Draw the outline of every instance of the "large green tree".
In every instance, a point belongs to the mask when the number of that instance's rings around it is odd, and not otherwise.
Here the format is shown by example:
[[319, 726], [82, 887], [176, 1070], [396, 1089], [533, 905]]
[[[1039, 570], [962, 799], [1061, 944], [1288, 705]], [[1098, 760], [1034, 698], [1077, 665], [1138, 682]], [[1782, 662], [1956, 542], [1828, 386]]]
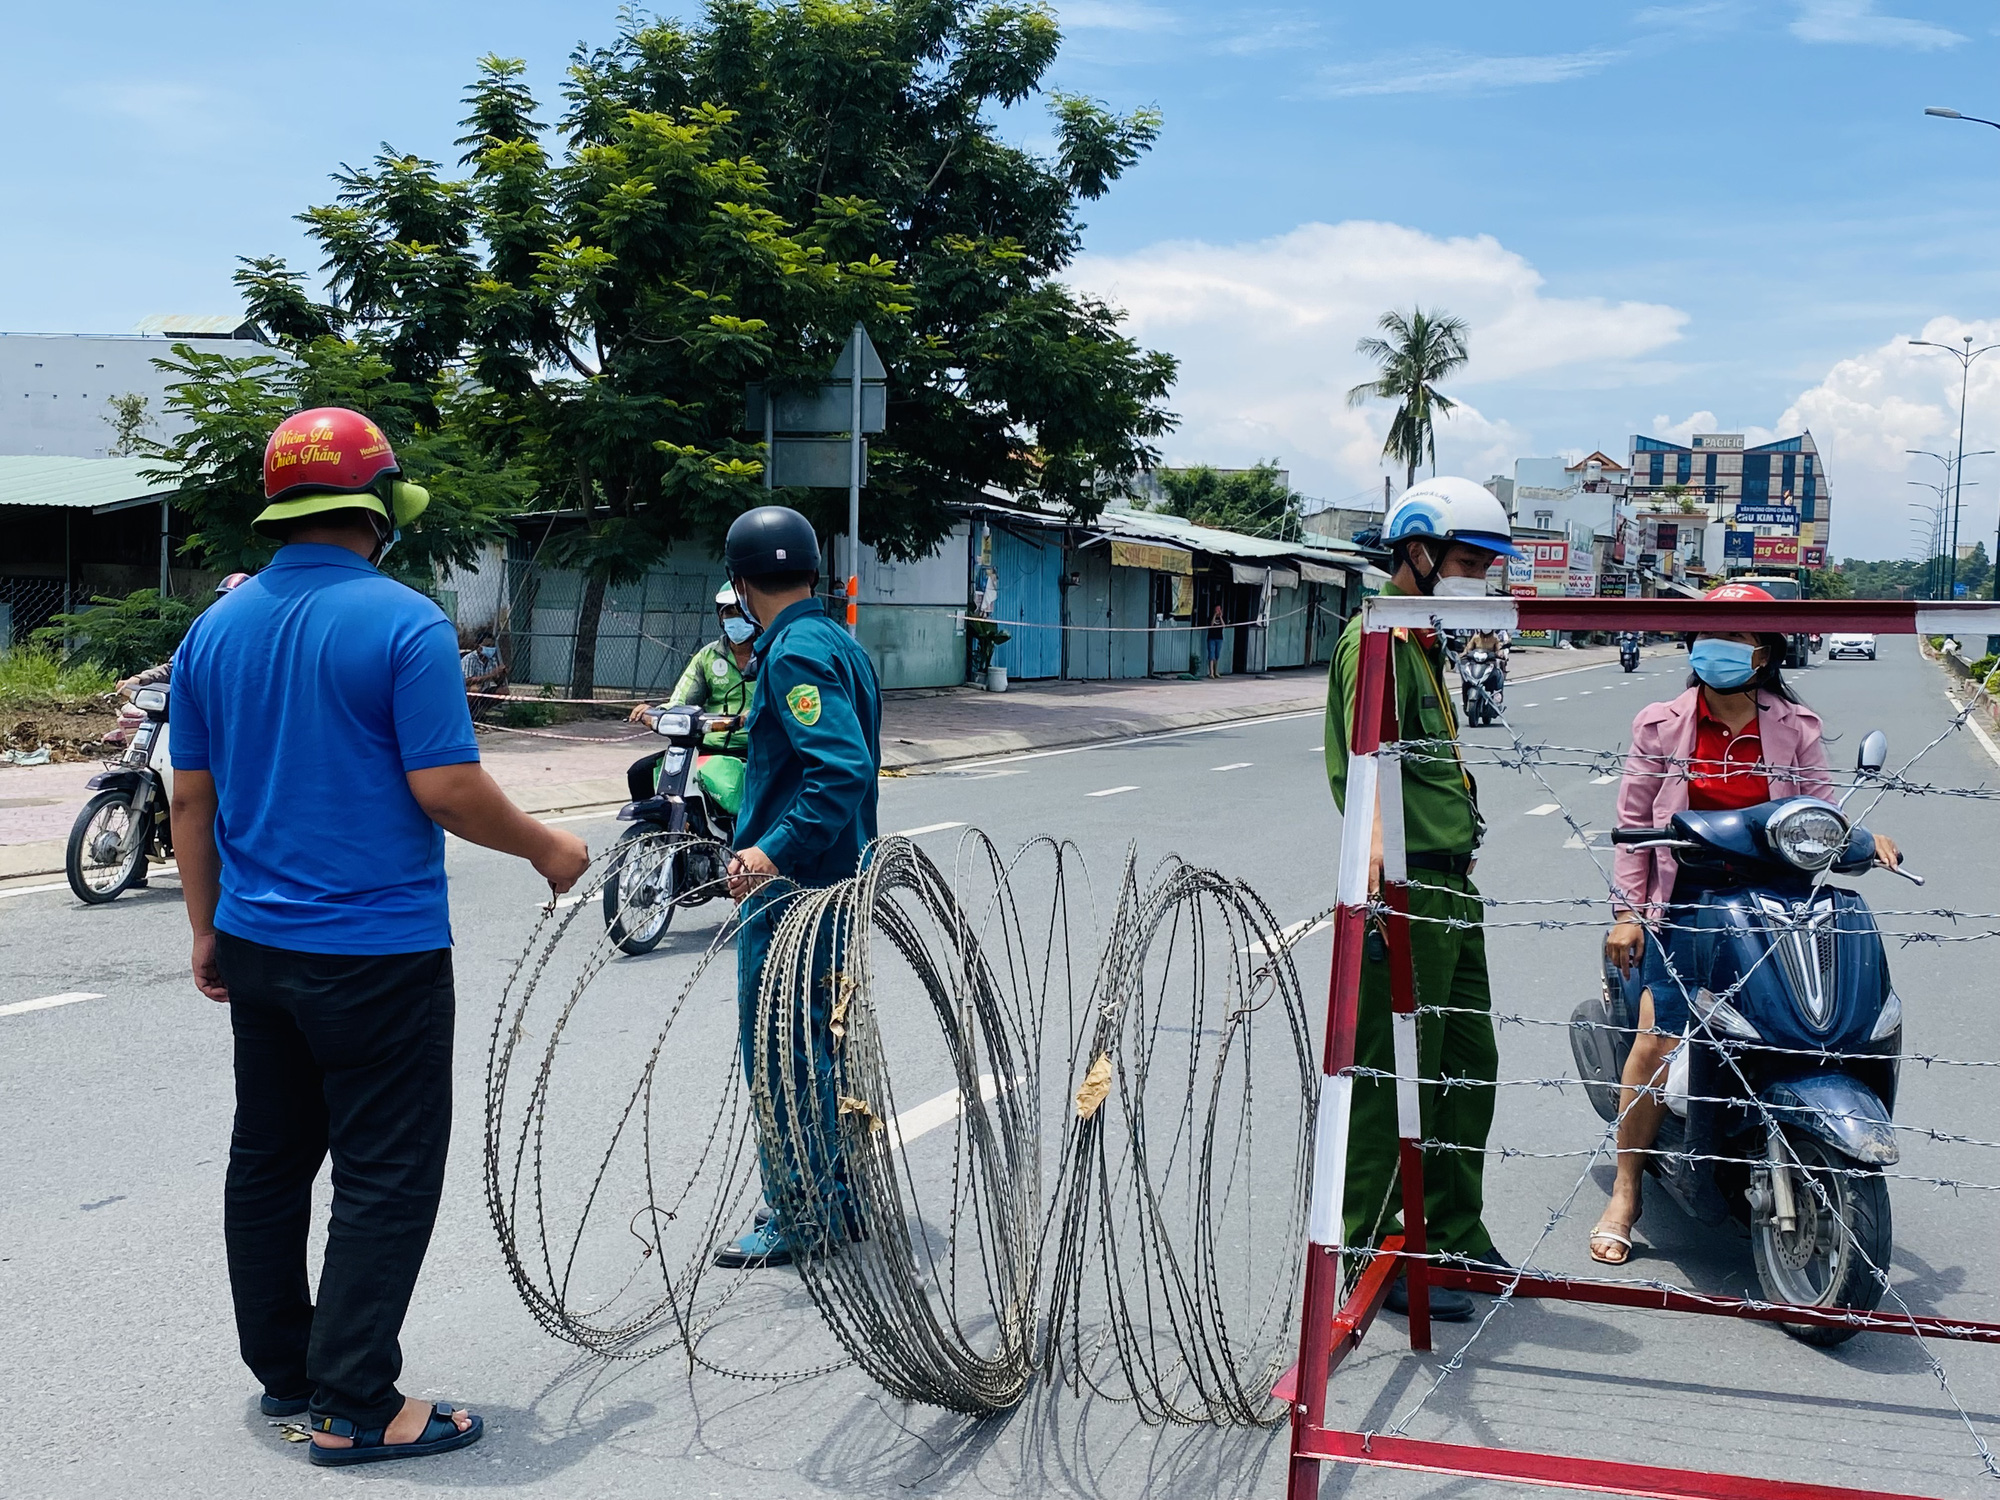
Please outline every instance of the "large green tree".
[[1416, 467], [1427, 459], [1435, 469], [1435, 419], [1453, 410], [1456, 404], [1437, 390], [1437, 384], [1467, 364], [1469, 357], [1467, 324], [1450, 314], [1414, 307], [1408, 317], [1394, 310], [1382, 314], [1377, 326], [1389, 337], [1365, 337], [1357, 342], [1357, 351], [1378, 363], [1378, 376], [1352, 387], [1346, 395], [1349, 406], [1359, 406], [1371, 398], [1398, 402], [1384, 444], [1383, 455], [1406, 464], [1406, 488], [1414, 482]]
[[[583, 569], [587, 581], [570, 680], [573, 691], [589, 691], [602, 593], [690, 535], [714, 544], [735, 514], [761, 498], [762, 444], [739, 429], [746, 380], [805, 386], [824, 376], [854, 321], [865, 323], [890, 367], [889, 430], [873, 443], [862, 534], [894, 556], [926, 551], [951, 524], [945, 504], [985, 485], [1033, 493], [1087, 516], [1152, 461], [1174, 365], [1123, 336], [1115, 312], [1056, 280], [1079, 246], [1078, 203], [1101, 195], [1151, 142], [1159, 122], [1149, 110], [1120, 118], [1088, 100], [1053, 94], [1057, 149], [1048, 161], [999, 139], [995, 113], [1036, 93], [1060, 40], [1043, 8], [940, 0], [717, 0], [697, 23], [626, 18], [613, 44], [575, 55], [557, 130], [547, 128], [517, 61], [486, 58], [469, 93], [464, 178], [390, 148], [365, 168], [341, 171], [335, 201], [302, 216], [325, 255], [326, 300], [313, 302], [289, 268], [267, 260], [247, 267], [252, 316], [304, 349], [338, 338], [365, 346], [412, 395], [412, 420], [439, 424], [494, 464], [536, 475], [540, 508], [570, 514], [542, 555]], [[841, 495], [827, 491], [787, 494], [832, 531], [845, 511]]]

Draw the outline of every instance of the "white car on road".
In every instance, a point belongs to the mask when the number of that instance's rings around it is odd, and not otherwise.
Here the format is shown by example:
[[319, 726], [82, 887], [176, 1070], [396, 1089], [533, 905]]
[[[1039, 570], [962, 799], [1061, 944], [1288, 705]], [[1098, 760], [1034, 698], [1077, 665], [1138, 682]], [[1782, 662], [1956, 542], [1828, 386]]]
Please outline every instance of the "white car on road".
[[1873, 633], [1836, 633], [1828, 635], [1826, 643], [1826, 654], [1829, 661], [1846, 656], [1860, 656], [1872, 661], [1877, 658], [1877, 641]]

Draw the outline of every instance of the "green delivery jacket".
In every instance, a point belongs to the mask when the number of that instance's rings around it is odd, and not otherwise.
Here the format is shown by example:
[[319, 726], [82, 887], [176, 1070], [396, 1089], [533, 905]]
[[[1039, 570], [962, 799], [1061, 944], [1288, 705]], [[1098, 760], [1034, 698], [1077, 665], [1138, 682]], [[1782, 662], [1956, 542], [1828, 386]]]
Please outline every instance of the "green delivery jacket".
[[[698, 707], [711, 714], [747, 716], [755, 696], [755, 681], [746, 679], [736, 665], [727, 638], [719, 638], [701, 647], [693, 656], [675, 688], [670, 704]], [[746, 753], [749, 740], [747, 724], [734, 731], [706, 735], [703, 747], [708, 753], [728, 753], [740, 756]]]

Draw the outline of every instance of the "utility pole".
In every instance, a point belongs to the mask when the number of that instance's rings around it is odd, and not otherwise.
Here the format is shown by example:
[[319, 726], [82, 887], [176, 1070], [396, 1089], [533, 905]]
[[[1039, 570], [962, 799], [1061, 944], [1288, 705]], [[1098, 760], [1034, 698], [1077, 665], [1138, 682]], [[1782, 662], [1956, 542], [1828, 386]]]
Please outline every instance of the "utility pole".
[[2000, 344], [1985, 346], [1977, 350], [1972, 349], [1972, 335], [1962, 335], [1963, 348], [1921, 340], [1909, 340], [1911, 346], [1941, 349], [1960, 361], [1962, 372], [1960, 417], [1956, 460], [1950, 465], [1954, 486], [1947, 540], [1945, 599], [1955, 598], [1956, 593], [1956, 570], [1960, 501], [1962, 494], [1962, 463], [1966, 455], [1963, 449], [1970, 365], [1985, 353], [2000, 348]]
[[863, 323], [856, 321], [850, 343], [856, 354], [851, 363], [851, 382], [850, 467], [848, 520], [850, 572], [846, 584], [846, 623], [850, 637], [858, 636], [859, 509], [862, 467], [863, 389], [864, 365], [861, 350], [868, 340]]

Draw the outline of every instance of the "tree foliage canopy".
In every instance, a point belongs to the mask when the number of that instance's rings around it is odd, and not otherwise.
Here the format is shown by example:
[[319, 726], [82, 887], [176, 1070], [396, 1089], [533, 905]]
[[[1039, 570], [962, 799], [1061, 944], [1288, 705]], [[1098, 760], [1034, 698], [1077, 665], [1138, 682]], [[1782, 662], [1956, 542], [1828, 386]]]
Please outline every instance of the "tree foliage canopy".
[[1163, 494], [1151, 508], [1202, 525], [1278, 540], [1300, 540], [1304, 496], [1288, 487], [1274, 459], [1245, 470], [1223, 472], [1207, 466], [1159, 470], [1157, 476]]
[[1456, 404], [1436, 390], [1437, 384], [1464, 366], [1469, 358], [1467, 324], [1455, 316], [1414, 306], [1408, 318], [1394, 309], [1383, 314], [1377, 325], [1389, 338], [1366, 337], [1357, 342], [1357, 351], [1376, 361], [1380, 371], [1374, 379], [1353, 386], [1346, 395], [1349, 406], [1357, 406], [1374, 397], [1399, 403], [1385, 439], [1383, 455], [1406, 464], [1406, 487], [1414, 483], [1415, 469], [1427, 459], [1435, 467], [1435, 418], [1453, 410]]

